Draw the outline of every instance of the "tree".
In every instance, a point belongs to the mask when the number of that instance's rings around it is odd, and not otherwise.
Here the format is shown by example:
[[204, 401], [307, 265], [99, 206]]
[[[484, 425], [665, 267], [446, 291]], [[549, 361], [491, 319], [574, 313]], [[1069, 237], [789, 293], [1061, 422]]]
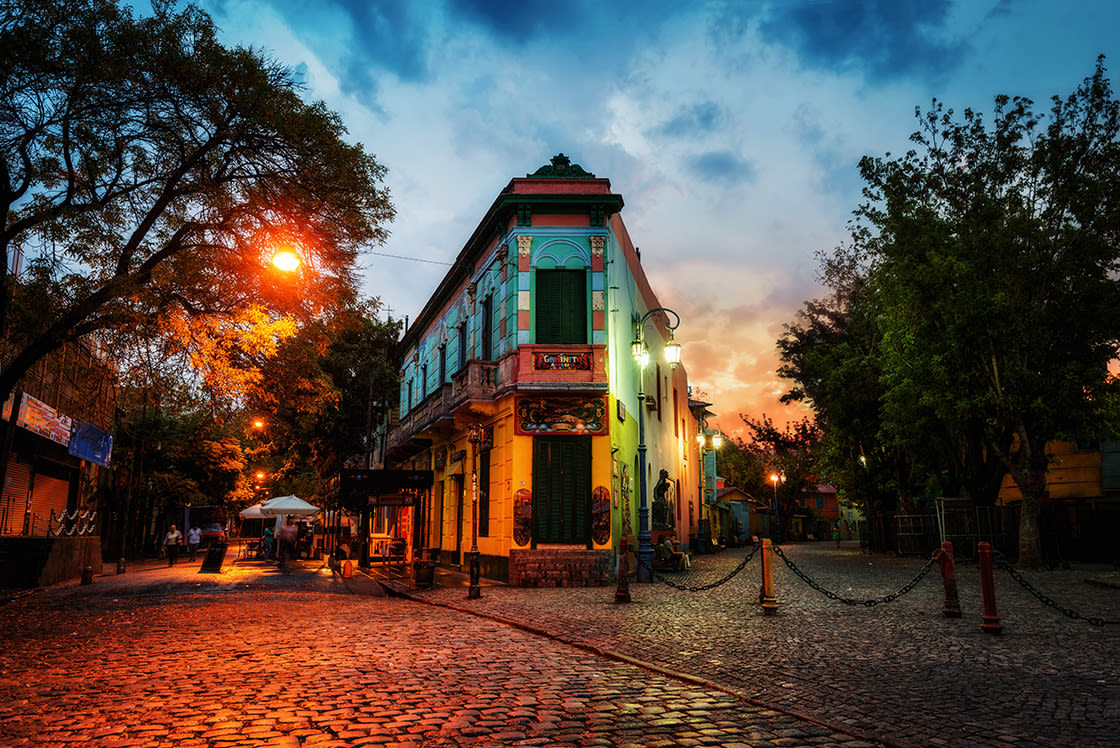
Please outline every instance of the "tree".
[[270, 466], [284, 486], [293, 485], [299, 475], [305, 490], [318, 483], [315, 493], [321, 491], [323, 483], [345, 467], [367, 467], [373, 446], [371, 438], [399, 394], [398, 371], [393, 358], [401, 323], [393, 321], [382, 322], [370, 316], [365, 310], [377, 311], [377, 301], [368, 301], [360, 308], [356, 306], [342, 311], [325, 323], [306, 326], [282, 344], [274, 359], [262, 371], [262, 378], [247, 406], [255, 413], [268, 413]]
[[[273, 319], [288, 314], [306, 322], [327, 307], [354, 299], [354, 259], [362, 246], [384, 240], [393, 211], [381, 182], [385, 169], [359, 145], [346, 144], [340, 118], [319, 103], [304, 103], [291, 72], [253, 50], [221, 46], [209, 17], [193, 6], [178, 12], [170, 0], [157, 0], [151, 17], [137, 17], [114, 0], [4, 0], [0, 5], [0, 179], [0, 331], [6, 333], [9, 361], [0, 374], [0, 399], [5, 398], [32, 364], [67, 341], [132, 325], [145, 318], [169, 322], [159, 330], [224, 324], [248, 329], [256, 323], [241, 316], [254, 307]], [[291, 284], [270, 267], [266, 260], [280, 241], [298, 246], [306, 270]], [[15, 258], [24, 268], [18, 281], [7, 271]]]
[[971, 446], [997, 458], [1022, 492], [1018, 561], [1026, 567], [1040, 563], [1038, 517], [1049, 461], [1046, 444], [1061, 437], [1101, 430], [1113, 424], [1114, 384], [1107, 371], [1120, 339], [1120, 246], [1120, 107], [1113, 98], [1102, 57], [1091, 75], [1067, 98], [1054, 97], [1046, 126], [1029, 99], [997, 96], [992, 125], [968, 108], [960, 121], [935, 100], [929, 112], [916, 111], [922, 127], [910, 138], [917, 147], [899, 159], [864, 157], [860, 166], [866, 200], [857, 210], [849, 251], [858, 264], [879, 305], [883, 430], [899, 436], [912, 427], [915, 410], [928, 414], [955, 436], [972, 435]]
[[[820, 439], [820, 432], [814, 423], [807, 418], [787, 424], [780, 430], [764, 413], [758, 421], [740, 413], [741, 418], [751, 431], [749, 441], [745, 442], [746, 451], [752, 455], [758, 463], [765, 465], [765, 474], [761, 477], [767, 484], [779, 509], [778, 516], [783, 527], [788, 526], [794, 504], [805, 489], [815, 488], [819, 478], [815, 461], [815, 452]], [[781, 537], [789, 537], [788, 532], [782, 532]], [[761, 494], [761, 487], [756, 486], [755, 490]]]

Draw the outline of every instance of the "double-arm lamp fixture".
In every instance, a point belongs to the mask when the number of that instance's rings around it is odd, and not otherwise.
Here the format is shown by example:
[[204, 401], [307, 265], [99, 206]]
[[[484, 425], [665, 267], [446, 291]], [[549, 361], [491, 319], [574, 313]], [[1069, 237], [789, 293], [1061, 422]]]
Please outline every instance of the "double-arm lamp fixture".
[[653, 314], [661, 314], [666, 318], [665, 327], [669, 332], [669, 339], [664, 347], [665, 359], [674, 370], [681, 361], [681, 346], [675, 342], [673, 334], [680, 321], [679, 315], [671, 309], [659, 307], [648, 311], [635, 322], [635, 336], [631, 345], [632, 356], [639, 365], [639, 405], [638, 409], [639, 431], [639, 443], [638, 447], [640, 496], [639, 515], [638, 554], [640, 562], [637, 571], [637, 582], [648, 583], [652, 581], [651, 571], [653, 563], [653, 551], [649, 524], [648, 487], [646, 461], [644, 389], [644, 370], [650, 359], [644, 336], [644, 325]]

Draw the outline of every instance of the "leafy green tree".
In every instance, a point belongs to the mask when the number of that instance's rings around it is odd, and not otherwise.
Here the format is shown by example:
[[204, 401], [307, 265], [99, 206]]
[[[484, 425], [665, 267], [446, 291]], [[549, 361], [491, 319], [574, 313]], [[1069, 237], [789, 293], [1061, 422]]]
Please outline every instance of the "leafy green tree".
[[362, 309], [355, 307], [340, 313], [324, 324], [305, 326], [297, 335], [282, 344], [275, 358], [262, 371], [263, 377], [248, 406], [253, 413], [267, 413], [269, 434], [268, 459], [281, 485], [295, 489], [297, 482], [306, 495], [321, 494], [323, 483], [345, 467], [366, 467], [373, 447], [372, 437], [398, 395], [398, 370], [393, 358], [400, 330], [400, 322], [380, 322], [364, 310], [376, 311], [378, 303], [370, 300]]
[[899, 159], [865, 157], [860, 163], [867, 201], [857, 209], [849, 258], [861, 268], [879, 306], [883, 430], [897, 436], [912, 428], [916, 411], [938, 421], [957, 439], [969, 437], [969, 448], [996, 457], [1023, 494], [1019, 535], [1020, 565], [1033, 566], [1040, 562], [1038, 517], [1049, 461], [1045, 445], [1055, 439], [1106, 427], [1115, 415], [1104, 407], [1114, 401], [1107, 364], [1116, 357], [1120, 330], [1120, 286], [1117, 282], [1120, 219], [1120, 107], [1114, 99], [1101, 58], [1094, 73], [1064, 100], [1055, 96], [1047, 119], [1035, 113], [1030, 99], [997, 96], [992, 124], [969, 108], [959, 120], [936, 100], [928, 113], [916, 112], [922, 128], [911, 137], [916, 148]]
[[[253, 50], [221, 46], [210, 18], [193, 5], [179, 11], [171, 0], [155, 0], [151, 16], [140, 17], [116, 0], [5, 0], [0, 3], [0, 224], [0, 332], [7, 332], [7, 364], [0, 373], [1, 401], [35, 362], [67, 341], [156, 319], [165, 338], [190, 328], [204, 338], [206, 329], [228, 335], [230, 325], [248, 334], [264, 317], [273, 322], [286, 315], [304, 322], [354, 297], [356, 256], [362, 246], [382, 241], [394, 212], [381, 182], [385, 169], [359, 145], [348, 144], [339, 117], [320, 103], [305, 103], [290, 71]], [[296, 278], [283, 278], [267, 261], [278, 242], [295, 245], [305, 261]], [[18, 281], [7, 271], [17, 257], [23, 269]], [[221, 350], [233, 357], [251, 346], [228, 345]], [[263, 310], [254, 318], [243, 317], [248, 309]]]

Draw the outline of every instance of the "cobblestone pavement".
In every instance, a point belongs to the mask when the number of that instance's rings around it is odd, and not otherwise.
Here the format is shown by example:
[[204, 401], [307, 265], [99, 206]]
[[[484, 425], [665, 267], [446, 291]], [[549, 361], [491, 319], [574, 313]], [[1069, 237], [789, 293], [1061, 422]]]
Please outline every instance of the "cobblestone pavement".
[[[664, 584], [630, 585], [632, 603], [614, 603], [614, 588], [538, 589], [484, 588], [481, 598], [467, 601], [462, 589], [446, 588], [410, 593], [416, 599], [490, 616], [619, 658], [632, 658], [727, 689], [755, 702], [899, 746], [1120, 747], [1120, 592], [1112, 566], [1082, 566], [1067, 570], [1021, 573], [1034, 587], [1064, 608], [1111, 622], [1100, 627], [1069, 617], [1033, 596], [1005, 570], [996, 569], [997, 609], [1005, 630], [998, 636], [981, 631], [982, 599], [977, 565], [957, 564], [961, 619], [943, 617], [944, 590], [938, 566], [909, 593], [892, 602], [871, 607], [838, 603], [811, 588], [779, 560], [775, 565], [775, 584], [779, 613], [764, 617], [758, 604], [760, 569], [757, 556], [734, 579], [712, 590], [691, 593]], [[926, 559], [863, 554], [851, 543], [836, 550], [829, 542], [785, 545], [787, 556], [820, 585], [849, 599], [879, 599], [908, 584], [924, 566]], [[690, 573], [664, 575], [676, 584], [695, 588], [720, 579], [739, 565], [749, 551], [729, 549], [720, 554], [696, 557]]]
[[[227, 566], [220, 575], [199, 575], [194, 566], [130, 568], [125, 574], [98, 576], [92, 585], [64, 585], [10, 599], [0, 607], [0, 745], [216, 748], [239, 746], [725, 746], [736, 747], [817, 746], [872, 747], [847, 730], [816, 724], [748, 702], [724, 690], [654, 672], [482, 617], [378, 594], [380, 587], [360, 574], [346, 581], [313, 563], [297, 564], [288, 575], [253, 561]], [[528, 604], [538, 591], [522, 591]]]

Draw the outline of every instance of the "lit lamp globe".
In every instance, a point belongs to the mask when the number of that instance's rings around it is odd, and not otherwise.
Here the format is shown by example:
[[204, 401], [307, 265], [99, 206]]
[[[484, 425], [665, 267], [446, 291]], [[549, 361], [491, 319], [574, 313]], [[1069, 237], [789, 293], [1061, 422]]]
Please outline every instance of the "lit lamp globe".
[[272, 258], [272, 262], [275, 267], [285, 272], [291, 272], [297, 270], [302, 263], [299, 254], [290, 248], [283, 248], [276, 251]]

